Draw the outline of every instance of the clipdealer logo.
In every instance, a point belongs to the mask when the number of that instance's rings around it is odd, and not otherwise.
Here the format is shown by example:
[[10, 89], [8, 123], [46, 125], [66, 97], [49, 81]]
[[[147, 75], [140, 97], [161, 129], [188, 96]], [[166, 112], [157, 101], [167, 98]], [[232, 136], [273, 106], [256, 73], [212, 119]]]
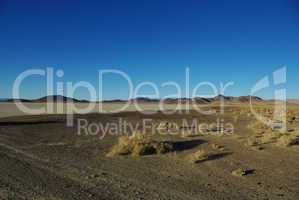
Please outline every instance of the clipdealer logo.
[[[287, 68], [288, 67], [284, 66], [272, 72], [272, 76], [265, 76], [261, 79], [253, 86], [251, 90], [250, 101], [250, 108], [252, 113], [255, 117], [258, 120], [264, 124], [272, 128], [274, 128], [280, 130], [281, 132], [285, 132], [286, 128], [287, 114], [286, 106], [287, 100], [285, 84], [287, 83]], [[274, 93], [274, 108], [273, 117], [274, 118], [270, 119], [258, 113], [254, 108], [254, 104], [252, 100], [252, 96], [258, 92], [266, 89], [270, 87], [272, 84], [275, 88]]]

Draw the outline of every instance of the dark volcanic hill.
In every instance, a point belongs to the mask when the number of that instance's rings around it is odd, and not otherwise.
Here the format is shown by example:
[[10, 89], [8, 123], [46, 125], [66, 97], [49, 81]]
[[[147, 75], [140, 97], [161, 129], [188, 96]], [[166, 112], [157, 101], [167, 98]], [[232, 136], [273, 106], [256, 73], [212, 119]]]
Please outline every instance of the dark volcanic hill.
[[250, 101], [250, 97], [252, 101], [263, 101], [263, 99], [259, 97], [255, 96], [239, 96], [241, 97], [236, 97], [239, 102], [249, 102]]
[[63, 96], [59, 95], [50, 95], [52, 96], [47, 96], [36, 99], [4, 99], [0, 102], [15, 102], [32, 103], [43, 103], [50, 102], [57, 103], [57, 102], [64, 103], [69, 102], [82, 103], [86, 103], [90, 101], [84, 100], [80, 100], [73, 98]]
[[263, 99], [259, 97], [255, 96], [240, 96], [238, 97], [228, 96], [219, 95], [217, 96], [213, 98], [212, 97], [212, 101], [220, 101], [222, 99], [227, 102], [250, 102], [250, 100], [255, 102], [262, 101], [263, 101]]
[[54, 102], [64, 102], [62, 103], [69, 102], [87, 102], [85, 101], [80, 100], [73, 98], [67, 97], [59, 95], [54, 95], [50, 96], [46, 96], [38, 99], [32, 100], [33, 103], [37, 103]]

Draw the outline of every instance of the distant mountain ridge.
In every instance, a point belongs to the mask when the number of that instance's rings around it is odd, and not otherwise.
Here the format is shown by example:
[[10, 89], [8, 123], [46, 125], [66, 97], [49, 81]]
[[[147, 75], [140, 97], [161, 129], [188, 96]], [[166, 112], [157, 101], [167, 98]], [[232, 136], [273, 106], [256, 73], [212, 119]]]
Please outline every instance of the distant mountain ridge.
[[68, 97], [59, 95], [50, 95], [52, 96], [47, 96], [37, 99], [31, 101], [38, 103], [51, 102], [74, 102], [79, 103], [88, 102], [90, 101], [84, 100], [79, 100], [75, 98]]
[[166, 99], [165, 102], [168, 103], [174, 103], [179, 101], [180, 100], [182, 102], [189, 102], [194, 101], [197, 103], [201, 104], [205, 104], [214, 102], [218, 102], [221, 100], [223, 100], [227, 102], [249, 102], [251, 98], [251, 100], [256, 102], [260, 102], [265, 101], [261, 98], [256, 96], [240, 96], [238, 97], [228, 96], [219, 95], [211, 98], [196, 97], [192, 99], [193, 98], [184, 98], [170, 99]]
[[[138, 97], [133, 99], [125, 100], [118, 99], [101, 101], [104, 103], [121, 103], [128, 102], [149, 103], [154, 103], [162, 101], [165, 103], [169, 104], [181, 102], [182, 103], [195, 102], [199, 104], [206, 104], [220, 101], [222, 99], [227, 102], [249, 102], [251, 98], [251, 100], [256, 102], [260, 102], [265, 101], [261, 98], [256, 96], [240, 96], [238, 97], [228, 96], [219, 95], [211, 98], [198, 97], [192, 98], [175, 98], [157, 99], [153, 99], [145, 97]], [[92, 101], [85, 100], [81, 100], [74, 98], [64, 96], [60, 95], [52, 95], [50, 96], [46, 96], [36, 99], [0, 99], [0, 102], [13, 102], [36, 103], [47, 103], [45, 102], [62, 103], [70, 102], [79, 103], [88, 103]]]
[[86, 100], [80, 100], [73, 98], [60, 95], [49, 95], [51, 96], [46, 96], [36, 99], [5, 99], [2, 101], [0, 102], [15, 102], [32, 103], [39, 103], [52, 102], [57, 103], [62, 102], [60, 103], [70, 102], [74, 102], [79, 103], [90, 102]]

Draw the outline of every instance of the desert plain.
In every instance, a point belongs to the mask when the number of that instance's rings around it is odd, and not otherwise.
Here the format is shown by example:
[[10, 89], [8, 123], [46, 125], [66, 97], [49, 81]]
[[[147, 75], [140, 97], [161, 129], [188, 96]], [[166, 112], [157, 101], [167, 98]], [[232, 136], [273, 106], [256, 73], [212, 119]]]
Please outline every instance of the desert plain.
[[[166, 114], [159, 110], [155, 104], [148, 104], [142, 105], [149, 110], [158, 111], [151, 114], [146, 114], [138, 112], [132, 108], [125, 111], [115, 113], [109, 112], [104, 113], [94, 112], [87, 114], [75, 114], [74, 119], [75, 124], [72, 128], [66, 125], [67, 116], [63, 114], [24, 115], [11, 103], [0, 103], [0, 199], [36, 199], [40, 200], [109, 199], [188, 199], [192, 200], [225, 199], [260, 199], [279, 200], [286, 199], [295, 200], [299, 198], [299, 109], [296, 104], [288, 103], [286, 119], [287, 127], [283, 132], [275, 127], [269, 127], [260, 122], [250, 111], [248, 103], [226, 104], [223, 111], [215, 104], [201, 106], [205, 109], [215, 110], [214, 114], [208, 115], [197, 112], [193, 110], [187, 111], [174, 110], [175, 105], [168, 105], [167, 110], [174, 109], [172, 114]], [[121, 119], [134, 125], [138, 128], [128, 133], [107, 134], [103, 138], [100, 130], [98, 134], [90, 134], [78, 131], [77, 120], [85, 120], [89, 123], [100, 124], [107, 124], [116, 123]], [[265, 117], [271, 119], [274, 113], [274, 104], [261, 102], [254, 105], [255, 110]], [[150, 120], [153, 128], [146, 131], [140, 122], [145, 119]], [[191, 123], [195, 121], [209, 125], [203, 127], [199, 133], [193, 130], [197, 128]], [[115, 104], [106, 104], [107, 110], [114, 108]], [[33, 107], [40, 107], [44, 104], [32, 104]], [[220, 120], [220, 128], [214, 123]], [[225, 126], [232, 123], [233, 128]]]

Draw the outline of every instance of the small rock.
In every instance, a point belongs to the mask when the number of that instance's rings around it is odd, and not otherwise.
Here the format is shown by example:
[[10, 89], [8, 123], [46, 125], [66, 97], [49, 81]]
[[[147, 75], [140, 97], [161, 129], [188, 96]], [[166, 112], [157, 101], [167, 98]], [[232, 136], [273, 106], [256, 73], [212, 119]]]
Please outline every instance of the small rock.
[[232, 175], [240, 177], [248, 175], [253, 173], [255, 171], [253, 170], [248, 170], [240, 169], [241, 168], [237, 169], [233, 171], [232, 170]]
[[260, 146], [253, 146], [252, 149], [255, 150], [259, 151], [264, 150], [264, 147]]

